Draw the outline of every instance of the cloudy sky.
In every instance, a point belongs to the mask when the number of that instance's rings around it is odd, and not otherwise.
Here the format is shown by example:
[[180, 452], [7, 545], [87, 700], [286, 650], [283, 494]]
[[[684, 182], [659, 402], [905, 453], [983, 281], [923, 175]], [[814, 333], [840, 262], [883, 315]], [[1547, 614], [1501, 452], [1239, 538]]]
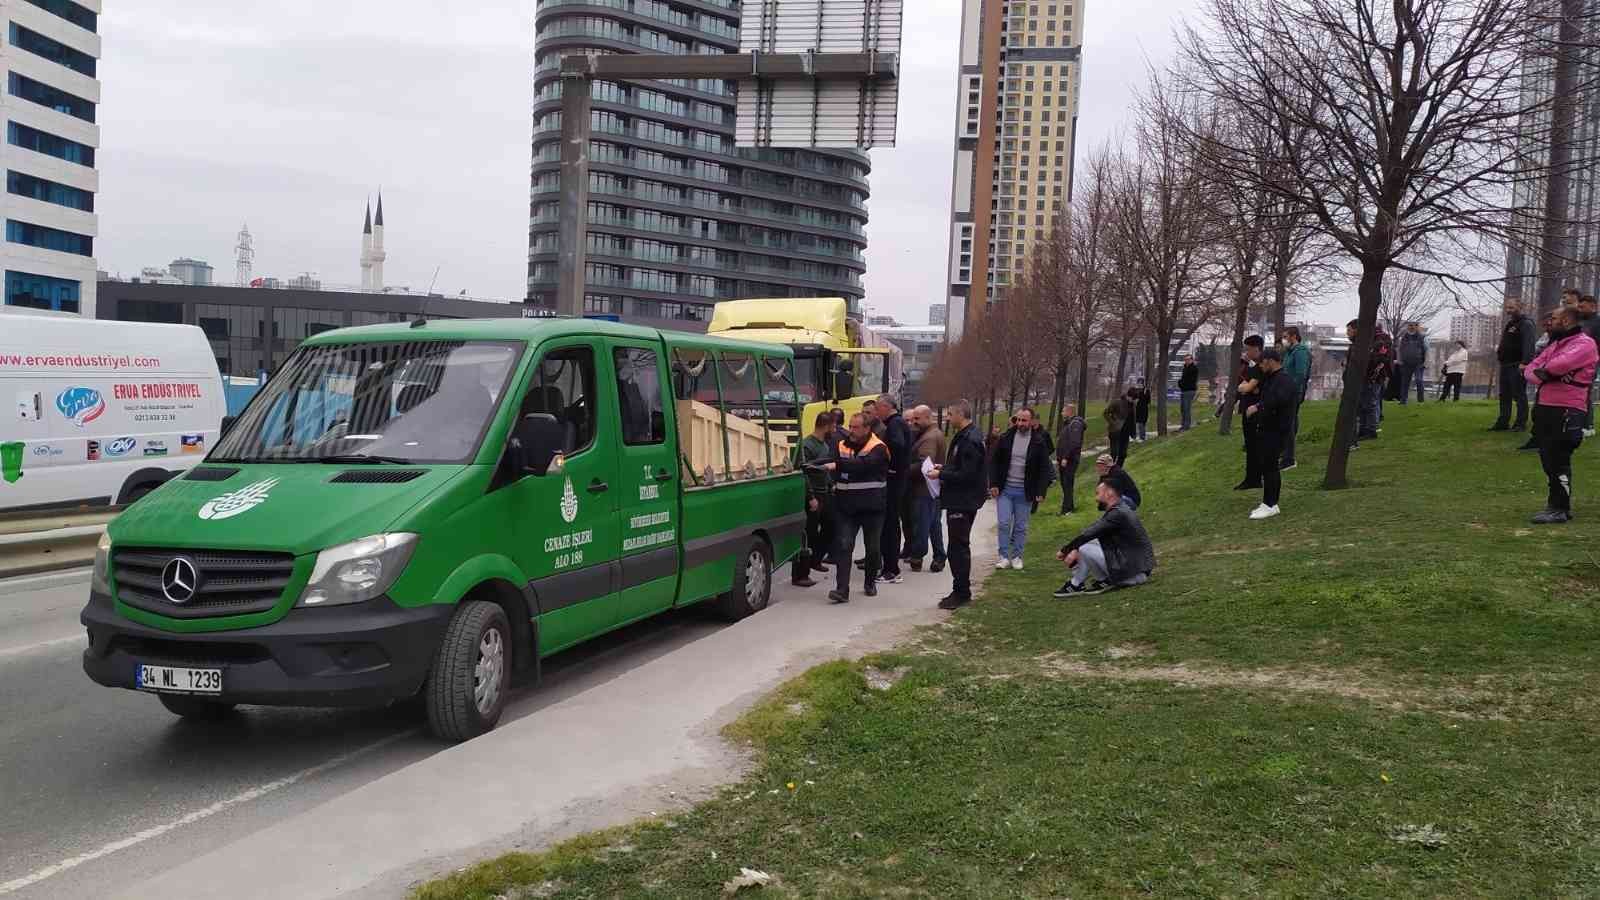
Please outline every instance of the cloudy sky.
[[[533, 38], [533, 2], [416, 0], [278, 0], [270, 4], [144, 0], [138, 4], [108, 3], [101, 23], [104, 36], [99, 265], [123, 276], [188, 255], [210, 261], [222, 281], [232, 280], [235, 235], [247, 221], [258, 249], [255, 273], [285, 277], [314, 271], [327, 283], [357, 284], [361, 220], [366, 199], [382, 188], [385, 202], [388, 283], [424, 289], [432, 282], [443, 293], [521, 300], [525, 282]], [[867, 287], [871, 306], [908, 322], [925, 322], [927, 304], [943, 298], [960, 14], [957, 0], [914, 0], [908, 12], [898, 148], [874, 151]], [[1085, 66], [1080, 114], [1080, 152], [1120, 133], [1131, 92], [1144, 78], [1145, 60], [1168, 58], [1173, 22], [1197, 0], [1085, 0]]]

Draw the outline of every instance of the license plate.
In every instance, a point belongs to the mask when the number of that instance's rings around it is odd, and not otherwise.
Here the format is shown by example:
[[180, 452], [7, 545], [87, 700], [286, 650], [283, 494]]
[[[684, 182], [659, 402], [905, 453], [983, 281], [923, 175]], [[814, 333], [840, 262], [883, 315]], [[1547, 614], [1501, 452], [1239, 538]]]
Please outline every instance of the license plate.
[[192, 694], [220, 694], [222, 687], [222, 669], [195, 669], [145, 665], [140, 664], [136, 673], [136, 687], [140, 690], [156, 692]]

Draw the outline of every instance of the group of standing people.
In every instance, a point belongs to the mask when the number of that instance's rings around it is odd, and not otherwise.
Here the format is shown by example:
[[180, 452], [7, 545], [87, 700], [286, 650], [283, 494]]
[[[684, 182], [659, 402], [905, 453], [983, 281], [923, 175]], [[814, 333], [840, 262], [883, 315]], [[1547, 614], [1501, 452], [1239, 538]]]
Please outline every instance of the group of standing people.
[[1563, 524], [1572, 519], [1572, 458], [1586, 437], [1594, 437], [1594, 383], [1600, 352], [1600, 318], [1595, 297], [1570, 288], [1563, 291], [1561, 307], [1545, 317], [1542, 336], [1518, 300], [1507, 300], [1504, 309], [1506, 320], [1497, 349], [1500, 391], [1500, 412], [1490, 431], [1525, 431], [1529, 424], [1528, 384], [1535, 387], [1530, 436], [1520, 449], [1538, 451], [1548, 487], [1546, 508], [1531, 519], [1534, 524]]
[[1284, 329], [1280, 347], [1267, 348], [1263, 336], [1253, 334], [1245, 339], [1235, 403], [1241, 417], [1246, 461], [1245, 477], [1234, 489], [1241, 491], [1262, 490], [1262, 501], [1250, 514], [1251, 519], [1260, 520], [1280, 515], [1282, 472], [1297, 468], [1296, 454], [1300, 409], [1307, 396], [1311, 372], [1311, 357], [1299, 329], [1292, 326]]

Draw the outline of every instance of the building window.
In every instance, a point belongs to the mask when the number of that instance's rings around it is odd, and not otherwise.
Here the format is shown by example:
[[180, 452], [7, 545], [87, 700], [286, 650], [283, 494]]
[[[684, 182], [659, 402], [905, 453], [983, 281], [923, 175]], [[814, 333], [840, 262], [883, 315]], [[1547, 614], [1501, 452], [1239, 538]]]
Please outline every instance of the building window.
[[69, 186], [13, 171], [7, 171], [7, 188], [9, 193], [89, 212], [94, 211], [94, 197], [93, 193]]
[[6, 305], [74, 313], [80, 312], [81, 282], [22, 272], [6, 271]]
[[210, 341], [221, 374], [228, 375], [254, 376], [267, 367], [268, 360], [265, 336], [264, 308], [256, 306], [232, 306], [217, 304], [195, 304], [196, 323], [205, 333]]
[[85, 256], [93, 256], [93, 238], [87, 236], [19, 221], [8, 219], [6, 225], [6, 237], [9, 242], [16, 243]]
[[12, 45], [59, 64], [92, 78], [96, 76], [96, 59], [88, 54], [41, 34], [20, 26], [13, 22], [9, 27], [9, 37]]
[[27, 0], [32, 4], [90, 32], [96, 32], [98, 15], [93, 11], [71, 0]]
[[11, 71], [8, 80], [8, 88], [11, 95], [21, 98], [92, 123], [95, 119], [95, 105], [85, 99], [26, 77]]
[[117, 320], [122, 321], [176, 324], [183, 324], [183, 304], [176, 302], [136, 300], [122, 300], [117, 302]]
[[7, 139], [10, 144], [74, 163], [93, 168], [95, 159], [95, 148], [34, 129], [14, 122], [8, 122]]

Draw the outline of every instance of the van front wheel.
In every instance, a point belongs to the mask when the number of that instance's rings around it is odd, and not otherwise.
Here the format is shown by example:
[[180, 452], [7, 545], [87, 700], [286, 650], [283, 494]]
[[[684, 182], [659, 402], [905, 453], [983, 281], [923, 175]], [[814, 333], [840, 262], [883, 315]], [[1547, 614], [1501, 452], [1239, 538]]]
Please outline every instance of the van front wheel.
[[732, 589], [718, 599], [718, 613], [728, 621], [738, 621], [766, 608], [770, 600], [772, 581], [772, 551], [763, 539], [756, 537], [751, 542], [744, 554], [738, 558]]
[[483, 601], [471, 601], [462, 604], [453, 615], [437, 653], [424, 689], [429, 728], [437, 737], [453, 741], [467, 740], [493, 729], [503, 712], [509, 687], [513, 656], [509, 623], [501, 606]]

